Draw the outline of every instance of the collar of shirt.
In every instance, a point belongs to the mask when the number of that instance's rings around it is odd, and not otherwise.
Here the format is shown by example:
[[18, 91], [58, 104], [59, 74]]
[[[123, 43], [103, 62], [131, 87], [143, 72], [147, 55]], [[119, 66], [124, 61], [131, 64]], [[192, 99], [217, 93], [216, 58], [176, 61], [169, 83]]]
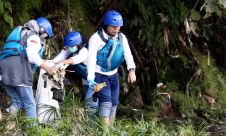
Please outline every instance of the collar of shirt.
[[118, 40], [118, 34], [113, 37], [108, 36], [105, 32], [104, 29], [102, 29], [104, 38], [108, 39], [111, 38], [115, 41]]

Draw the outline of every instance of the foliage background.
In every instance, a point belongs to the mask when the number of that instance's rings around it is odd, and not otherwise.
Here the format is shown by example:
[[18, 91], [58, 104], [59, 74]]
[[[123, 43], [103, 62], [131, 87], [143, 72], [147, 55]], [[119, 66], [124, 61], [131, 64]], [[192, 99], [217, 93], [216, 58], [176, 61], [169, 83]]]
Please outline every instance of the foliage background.
[[[64, 35], [69, 31], [73, 30], [80, 31], [86, 41], [91, 35], [101, 24], [102, 16], [107, 9], [114, 9], [120, 12], [124, 19], [124, 25], [121, 30], [127, 36], [137, 66], [136, 71], [137, 77], [137, 81], [135, 85], [128, 84], [122, 81], [122, 92], [120, 101], [122, 105], [127, 105], [134, 106], [131, 101], [127, 100], [132, 92], [138, 92], [139, 98], [137, 101], [142, 101], [143, 105], [138, 105], [137, 107], [150, 107], [156, 117], [162, 102], [157, 95], [160, 91], [169, 93], [176, 105], [176, 111], [180, 116], [184, 115], [188, 117], [198, 116], [197, 109], [207, 111], [211, 115], [216, 113], [224, 113], [226, 104], [226, 92], [225, 75], [226, 57], [224, 53], [226, 51], [225, 32], [226, 26], [225, 17], [225, 8], [226, 4], [225, 0], [221, 0], [217, 1], [213, 0], [145, 0], [71, 0], [25, 0], [21, 1], [9, 0], [0, 0], [0, 24], [1, 28], [0, 35], [0, 44], [2, 45], [13, 27], [23, 24], [27, 21], [42, 16], [49, 18], [53, 25], [54, 31], [54, 36], [50, 43], [47, 52], [46, 58], [52, 58], [58, 53], [61, 48]], [[160, 82], [164, 83], [167, 87], [162, 90], [156, 89], [156, 84]], [[211, 102], [204, 96], [208, 94], [215, 102], [214, 107], [210, 106]]]

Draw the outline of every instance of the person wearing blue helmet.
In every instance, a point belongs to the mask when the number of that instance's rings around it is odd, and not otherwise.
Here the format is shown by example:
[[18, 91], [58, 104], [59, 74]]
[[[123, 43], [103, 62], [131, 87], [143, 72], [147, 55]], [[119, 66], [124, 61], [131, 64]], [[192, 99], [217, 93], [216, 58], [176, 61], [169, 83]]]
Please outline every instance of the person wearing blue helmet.
[[64, 47], [61, 51], [53, 60], [55, 63], [59, 63], [72, 65], [72, 69], [81, 77], [82, 77], [82, 81], [84, 85], [85, 91], [85, 102], [86, 106], [88, 109], [88, 113], [89, 117], [93, 117], [97, 113], [98, 107], [98, 99], [96, 100], [95, 101], [93, 97], [94, 91], [89, 89], [88, 84], [86, 80], [87, 76], [87, 57], [88, 51], [87, 46], [83, 45], [83, 41], [82, 37], [80, 33], [76, 31], [72, 31], [72, 32], [67, 33], [65, 37], [64, 38]]
[[[62, 63], [71, 65], [72, 64], [78, 64], [86, 60], [87, 58], [87, 52], [88, 52], [86, 48], [84, 47], [83, 49], [82, 42], [83, 42], [82, 37], [79, 32], [74, 31], [67, 33], [67, 34], [64, 38], [64, 46], [60, 53], [52, 60], [56, 63]], [[72, 56], [69, 58], [67, 57]]]
[[104, 14], [103, 21], [103, 26], [98, 31], [93, 34], [89, 40], [88, 45], [88, 56], [87, 60], [88, 74], [87, 79], [90, 89], [95, 89], [95, 85], [98, 83], [105, 82], [107, 86], [102, 89], [102, 90], [98, 92], [99, 104], [99, 115], [103, 120], [103, 126], [107, 126], [111, 125], [114, 121], [116, 116], [116, 111], [119, 100], [119, 90], [118, 67], [125, 59], [129, 73], [128, 74], [128, 83], [132, 83], [136, 81], [135, 69], [135, 65], [133, 57], [129, 46], [128, 41], [124, 34], [120, 32], [120, 29], [123, 25], [123, 19], [120, 13], [114, 10], [109, 10]]
[[0, 85], [4, 88], [6, 93], [11, 97], [12, 103], [9, 109], [9, 113], [15, 115], [19, 109], [25, 109], [25, 115], [30, 118], [37, 118], [36, 106], [33, 94], [32, 85], [33, 76], [37, 68], [40, 67], [47, 71], [47, 73], [52, 74], [54, 73], [55, 69], [48, 67], [47, 63], [42, 58], [45, 48], [46, 40], [51, 38], [53, 34], [52, 26], [48, 19], [44, 17], [37, 18], [39, 19], [29, 21], [22, 26], [15, 27], [8, 37], [3, 47], [3, 48], [0, 52]]
[[[44, 17], [39, 17], [41, 18], [36, 19], [37, 24], [39, 25], [42, 30], [43, 27], [45, 31], [48, 35], [48, 38], [50, 38], [54, 35], [53, 34], [52, 26], [51, 23], [48, 21], [49, 20]], [[41, 30], [40, 32], [42, 32]]]

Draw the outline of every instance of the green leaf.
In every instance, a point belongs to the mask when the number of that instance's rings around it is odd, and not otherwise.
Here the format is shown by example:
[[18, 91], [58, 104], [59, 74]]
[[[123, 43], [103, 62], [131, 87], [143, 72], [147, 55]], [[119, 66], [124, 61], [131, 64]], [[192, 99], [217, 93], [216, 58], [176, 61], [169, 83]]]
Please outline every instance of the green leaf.
[[219, 3], [223, 5], [224, 8], [226, 8], [226, 0], [219, 0]]
[[11, 3], [7, 1], [4, 1], [4, 6], [11, 14], [12, 12], [12, 10]]
[[3, 14], [4, 11], [3, 2], [2, 0], [0, 2], [0, 15]]
[[203, 36], [207, 39], [209, 40], [211, 35], [212, 35], [212, 31], [210, 25], [204, 25], [203, 28]]
[[150, 12], [145, 4], [146, 3], [144, 3], [137, 1], [137, 4], [139, 12], [141, 13], [145, 21], [149, 21], [148, 20], [151, 14], [151, 12]]
[[8, 13], [7, 11], [5, 14], [4, 12], [4, 21], [9, 24], [12, 29], [13, 26], [13, 19]]
[[199, 21], [201, 18], [201, 17], [200, 13], [193, 9], [192, 8], [190, 18], [195, 21]]
[[[187, 16], [188, 16], [189, 12], [188, 8], [184, 5], [182, 3], [181, 5], [180, 12], [183, 19], [183, 22]], [[182, 21], [182, 20], [181, 19], [181, 21]]]

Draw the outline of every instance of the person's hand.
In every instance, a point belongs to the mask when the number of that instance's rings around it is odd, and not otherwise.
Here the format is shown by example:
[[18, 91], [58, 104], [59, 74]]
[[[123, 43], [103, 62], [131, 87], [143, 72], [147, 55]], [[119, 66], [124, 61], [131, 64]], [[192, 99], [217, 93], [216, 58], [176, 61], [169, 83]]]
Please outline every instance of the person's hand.
[[65, 60], [63, 60], [61, 61], [55, 62], [55, 63], [54, 67], [58, 67], [57, 68], [61, 67], [65, 64]]
[[52, 67], [46, 66], [44, 70], [50, 75], [54, 75], [52, 74], [57, 73], [55, 72], [59, 69], [55, 67]]
[[43, 61], [43, 63], [39, 66], [46, 71], [49, 75], [53, 75], [57, 70], [57, 68], [56, 67], [52, 67], [48, 65], [47, 61]]
[[63, 61], [56, 62], [54, 66], [55, 67], [60, 70], [65, 70], [69, 65], [69, 63], [67, 63], [67, 60], [63, 60]]
[[132, 71], [129, 71], [128, 78], [128, 83], [134, 83], [136, 80], [136, 75], [134, 70], [130, 70]]
[[65, 64], [69, 64], [69, 65], [74, 63], [73, 59], [71, 58], [67, 59], [62, 62]]
[[95, 90], [95, 86], [97, 83], [93, 80], [89, 80], [88, 83], [89, 87], [91, 90]]

